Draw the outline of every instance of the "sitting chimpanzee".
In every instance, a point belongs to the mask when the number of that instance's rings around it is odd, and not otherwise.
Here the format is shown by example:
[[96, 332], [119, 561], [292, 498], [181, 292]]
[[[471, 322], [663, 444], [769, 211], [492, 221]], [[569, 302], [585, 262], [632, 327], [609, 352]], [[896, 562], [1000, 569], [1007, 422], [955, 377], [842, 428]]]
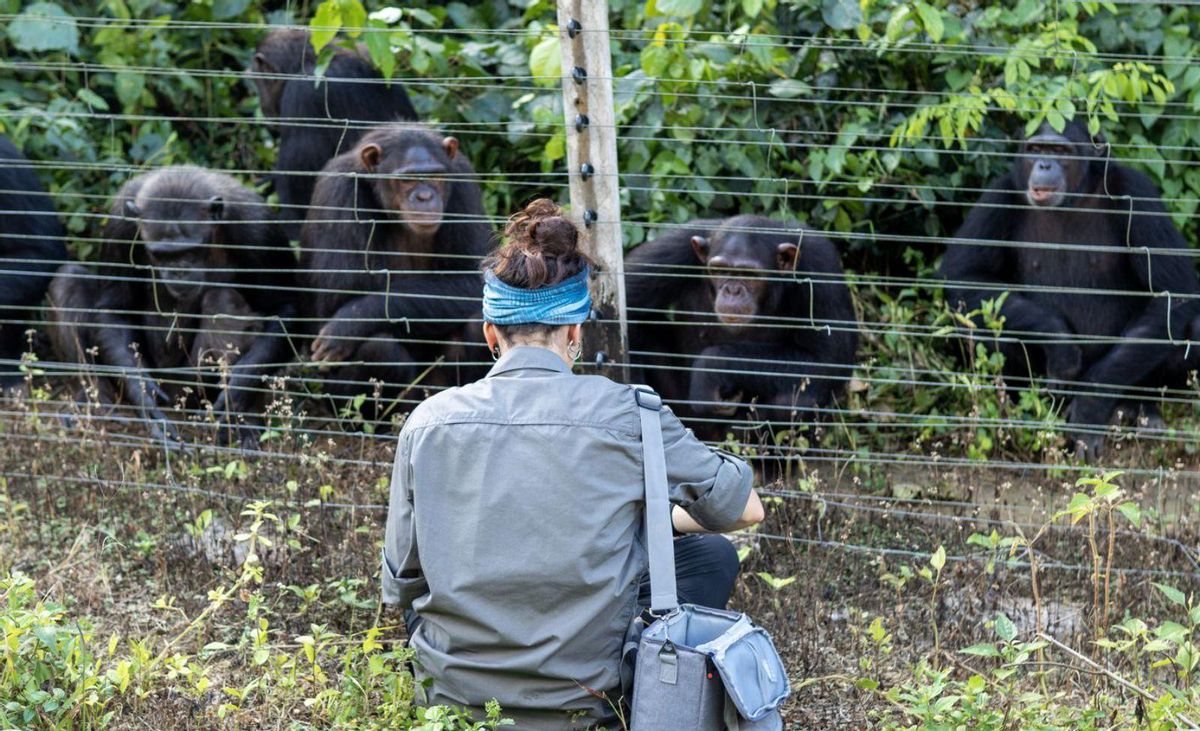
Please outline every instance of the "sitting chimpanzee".
[[1118, 413], [1137, 414], [1138, 407], [1156, 426], [1162, 423], [1150, 401], [1136, 402], [1135, 397], [1183, 381], [1183, 339], [1200, 306], [1195, 297], [1200, 288], [1190, 257], [1180, 255], [1188, 246], [1163, 207], [1158, 190], [1144, 174], [1112, 161], [1108, 145], [1076, 120], [1058, 134], [1046, 123], [1023, 144], [1021, 153], [1007, 173], [995, 181], [972, 210], [946, 252], [941, 267], [949, 302], [968, 313], [980, 311], [984, 301], [1002, 298], [1003, 335], [992, 342], [1005, 356], [1007, 373], [1019, 377], [1046, 375], [1055, 386], [1077, 391], [1069, 406], [1069, 422], [1087, 428], [1076, 438], [1076, 450], [1093, 458], [1104, 443], [1103, 429]]
[[340, 47], [333, 48], [331, 61], [319, 80], [314, 76], [317, 60], [308, 31], [280, 29], [268, 34], [258, 46], [251, 67], [251, 75], [258, 90], [261, 110], [265, 117], [283, 120], [278, 124], [279, 144], [274, 180], [285, 228], [291, 238], [297, 237], [316, 183], [316, 176], [328, 160], [352, 148], [373, 123], [416, 119], [416, 113], [400, 82], [385, 82], [379, 72], [360, 53]]
[[[293, 315], [295, 260], [281, 227], [273, 222], [264, 200], [227, 175], [191, 166], [163, 168], [131, 179], [117, 194], [104, 230], [97, 273], [75, 263], [61, 267], [50, 288], [55, 326], [51, 332], [62, 359], [98, 366], [89, 379], [104, 402], [122, 394], [151, 424], [156, 438], [179, 438], [160, 407], [176, 401], [191, 388], [217, 387], [212, 409], [245, 447], [255, 442], [264, 376], [292, 358], [293, 346], [287, 342], [286, 320]], [[161, 387], [151, 372], [169, 370], [198, 373], [199, 379], [164, 378]]]
[[28, 350], [27, 331], [36, 324], [35, 309], [41, 303], [53, 273], [67, 258], [63, 228], [56, 215], [51, 200], [32, 170], [25, 163], [27, 158], [7, 139], [0, 136], [0, 389], [11, 386], [20, 381], [19, 365], [22, 354]]
[[[747, 404], [755, 403], [765, 418], [781, 421], [833, 403], [851, 376], [857, 344], [857, 321], [837, 250], [831, 242], [815, 232], [757, 216], [743, 215], [720, 221], [698, 220], [637, 247], [625, 259], [631, 359], [646, 366], [640, 376], [668, 400], [689, 400], [682, 412], [699, 417], [731, 416]], [[705, 429], [706, 436], [724, 436], [718, 431]]]
[[[387, 402], [398, 385], [411, 383], [427, 366], [450, 361], [454, 368], [436, 368], [421, 382], [426, 385], [446, 385], [471, 380], [481, 373], [477, 364], [486, 359], [479, 322], [482, 281], [478, 268], [494, 234], [487, 222], [473, 168], [458, 148], [458, 141], [416, 125], [394, 124], [370, 131], [354, 149], [330, 161], [320, 177], [302, 234], [302, 281], [312, 294], [306, 297], [308, 316], [318, 321], [311, 355], [322, 365], [343, 364], [325, 380], [326, 392], [347, 397], [375, 393], [372, 379], [388, 387]], [[463, 340], [481, 345], [465, 351]]]

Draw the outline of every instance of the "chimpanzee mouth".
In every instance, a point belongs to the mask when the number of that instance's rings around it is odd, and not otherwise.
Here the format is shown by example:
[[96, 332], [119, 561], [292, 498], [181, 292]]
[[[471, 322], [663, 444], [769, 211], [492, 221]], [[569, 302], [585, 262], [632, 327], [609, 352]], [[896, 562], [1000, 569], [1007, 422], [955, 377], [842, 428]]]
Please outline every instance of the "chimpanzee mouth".
[[406, 212], [400, 217], [402, 222], [411, 229], [417, 232], [426, 234], [435, 232], [440, 226], [442, 222], [442, 217], [440, 214], [430, 213], [426, 214], [413, 212]]
[[1061, 196], [1060, 190], [1055, 187], [1030, 187], [1028, 191], [1028, 197], [1031, 203], [1039, 205], [1047, 203], [1056, 203]]
[[717, 313], [719, 321], [724, 325], [730, 327], [739, 327], [749, 325], [753, 319], [753, 314], [748, 312], [734, 312], [726, 311]]

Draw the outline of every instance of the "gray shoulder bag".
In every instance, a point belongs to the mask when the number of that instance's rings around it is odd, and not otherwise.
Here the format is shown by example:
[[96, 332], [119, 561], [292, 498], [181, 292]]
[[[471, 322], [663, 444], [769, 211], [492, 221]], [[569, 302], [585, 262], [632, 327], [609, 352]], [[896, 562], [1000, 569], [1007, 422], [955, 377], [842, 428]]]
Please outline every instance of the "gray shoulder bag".
[[647, 387], [636, 387], [635, 394], [641, 416], [646, 509], [645, 531], [649, 560], [652, 615], [657, 619], [642, 631], [636, 641], [631, 712], [631, 731], [661, 731], [665, 729], [686, 729], [690, 731], [777, 731], [783, 729], [778, 707], [791, 691], [786, 671], [767, 631], [753, 624], [746, 614], [678, 603], [665, 458], [660, 422], [661, 398]]

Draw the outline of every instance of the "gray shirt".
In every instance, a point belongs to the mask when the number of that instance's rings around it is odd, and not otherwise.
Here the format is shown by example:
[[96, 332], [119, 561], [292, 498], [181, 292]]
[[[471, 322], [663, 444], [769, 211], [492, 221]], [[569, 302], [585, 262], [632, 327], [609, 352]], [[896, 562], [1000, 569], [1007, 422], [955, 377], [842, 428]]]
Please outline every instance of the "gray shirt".
[[[418, 679], [429, 679], [428, 702], [480, 707], [492, 697], [524, 728], [582, 728], [612, 711], [586, 689], [609, 693], [615, 703], [620, 652], [625, 630], [637, 610], [638, 579], [647, 566], [642, 532], [644, 497], [639, 413], [631, 387], [597, 376], [575, 376], [556, 353], [537, 347], [517, 347], [506, 353], [483, 380], [434, 395], [415, 409], [401, 431], [392, 480], [382, 575], [383, 602], [411, 606], [422, 619], [410, 640], [416, 654]], [[705, 446], [666, 408], [661, 417], [671, 499], [709, 530], [727, 529], [741, 516], [749, 496], [753, 473], [743, 461]], [[581, 722], [565, 723], [562, 710], [582, 713]], [[552, 717], [536, 709], [558, 709]]]

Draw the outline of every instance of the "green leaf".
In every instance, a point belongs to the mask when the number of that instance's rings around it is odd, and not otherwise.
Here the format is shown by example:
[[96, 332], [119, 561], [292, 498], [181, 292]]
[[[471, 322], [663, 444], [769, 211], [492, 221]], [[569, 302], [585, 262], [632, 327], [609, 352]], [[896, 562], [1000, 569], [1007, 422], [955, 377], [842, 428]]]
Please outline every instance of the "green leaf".
[[650, 44], [643, 48], [640, 55], [642, 69], [647, 76], [654, 78], [662, 77], [670, 66], [671, 52], [664, 45]]
[[315, 51], [319, 52], [334, 39], [342, 26], [343, 18], [338, 0], [325, 0], [318, 7], [309, 25], [311, 42]]
[[109, 105], [102, 97], [89, 89], [81, 86], [76, 93], [77, 98], [78, 98], [94, 110], [105, 111], [109, 111]]
[[943, 546], [939, 546], [931, 557], [929, 562], [939, 573], [946, 563], [946, 553]]
[[[377, 31], [365, 33], [365, 43], [372, 62], [380, 71], [384, 78], [391, 79], [397, 66], [395, 55], [392, 51], [388, 32]], [[387, 27], [383, 22], [371, 19], [370, 26], [377, 29]]]
[[534, 46], [530, 54], [529, 64], [535, 83], [542, 86], [552, 86], [560, 83], [562, 77], [561, 70], [560, 44], [557, 35], [546, 37]]
[[656, 0], [655, 6], [658, 13], [662, 15], [669, 15], [685, 17], [690, 17], [699, 12], [703, 5], [703, 0]]
[[7, 34], [16, 49], [26, 52], [64, 51], [71, 54], [78, 53], [79, 34], [75, 19], [60, 6], [50, 2], [38, 2], [29, 6], [16, 17], [7, 28]]
[[942, 39], [944, 31], [944, 24], [941, 15], [936, 8], [925, 2], [917, 1], [916, 7], [923, 26], [930, 37], [934, 42], [938, 42]]
[[362, 3], [358, 0], [342, 0], [341, 11], [343, 29], [351, 36], [358, 36], [367, 25], [367, 13]]
[[744, 13], [753, 18], [758, 16], [761, 12], [764, 5], [764, 0], [741, 0], [741, 5]]
[[1186, 597], [1183, 592], [1168, 585], [1155, 582], [1153, 584], [1168, 600], [1177, 605], [1186, 607], [1187, 603]]
[[1003, 612], [997, 615], [994, 624], [995, 630], [998, 637], [1007, 642], [1012, 641], [1016, 635], [1016, 628], [1014, 624]]
[[812, 93], [812, 87], [808, 84], [800, 80], [789, 78], [777, 79], [770, 84], [767, 91], [773, 96], [781, 98], [789, 99], [808, 95]]
[[1135, 528], [1140, 528], [1141, 518], [1141, 512], [1139, 506], [1132, 502], [1124, 502], [1115, 507]]
[[145, 88], [145, 77], [140, 73], [129, 71], [120, 71], [115, 74], [114, 89], [123, 107], [127, 109], [135, 108], [139, 104]]
[[862, 11], [858, 0], [824, 0], [822, 7], [822, 17], [827, 26], [836, 30], [850, 30], [863, 23]]
[[986, 657], [996, 657], [1001, 655], [999, 649], [994, 645], [990, 643], [980, 643], [963, 649], [958, 652], [965, 654]]
[[232, 18], [240, 15], [246, 10], [249, 5], [249, 0], [214, 0], [212, 8], [212, 18], [218, 20]]

